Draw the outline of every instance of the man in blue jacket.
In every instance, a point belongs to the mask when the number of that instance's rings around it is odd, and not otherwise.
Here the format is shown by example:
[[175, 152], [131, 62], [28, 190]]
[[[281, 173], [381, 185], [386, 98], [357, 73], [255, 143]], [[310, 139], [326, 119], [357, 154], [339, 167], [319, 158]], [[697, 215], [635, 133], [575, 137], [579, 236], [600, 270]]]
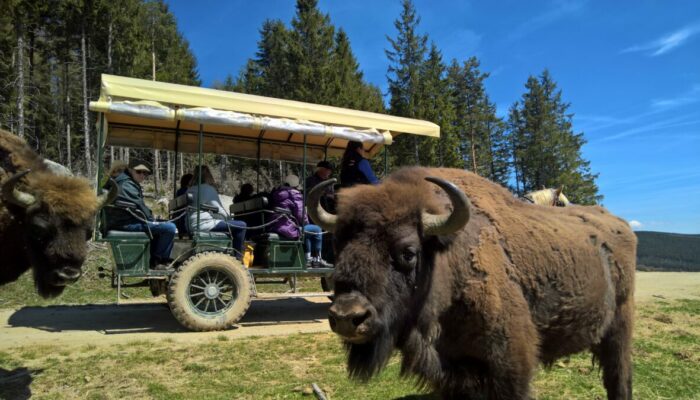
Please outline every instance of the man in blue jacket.
[[152, 236], [151, 247], [151, 265], [158, 269], [165, 269], [170, 261], [170, 257], [176, 232], [176, 227], [174, 223], [156, 221], [153, 217], [152, 211], [145, 204], [141, 184], [151, 172], [146, 162], [137, 158], [131, 158], [127, 169], [114, 179], [119, 186], [120, 191], [116, 201], [123, 201], [133, 204], [133, 213], [121, 208], [111, 207], [106, 208], [106, 217], [109, 230], [115, 230], [137, 232], [151, 232]]

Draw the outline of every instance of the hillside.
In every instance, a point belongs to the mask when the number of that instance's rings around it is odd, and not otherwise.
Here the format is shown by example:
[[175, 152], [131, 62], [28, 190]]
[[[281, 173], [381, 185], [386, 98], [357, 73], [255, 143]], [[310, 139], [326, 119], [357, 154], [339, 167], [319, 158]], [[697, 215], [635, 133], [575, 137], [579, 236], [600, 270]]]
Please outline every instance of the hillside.
[[642, 270], [671, 271], [687, 271], [700, 272], [700, 235], [679, 234], [659, 232], [641, 231], [636, 232], [638, 239], [637, 262], [637, 269]]

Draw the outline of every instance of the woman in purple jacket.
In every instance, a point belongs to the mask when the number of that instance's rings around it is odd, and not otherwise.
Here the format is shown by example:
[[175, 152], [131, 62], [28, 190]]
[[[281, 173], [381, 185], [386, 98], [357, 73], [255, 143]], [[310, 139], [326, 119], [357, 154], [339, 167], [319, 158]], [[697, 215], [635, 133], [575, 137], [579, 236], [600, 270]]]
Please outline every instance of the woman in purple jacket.
[[303, 226], [303, 233], [306, 253], [307, 267], [316, 267], [329, 268], [333, 266], [321, 258], [322, 242], [322, 230], [318, 225], [310, 224], [307, 216], [304, 211], [303, 196], [301, 192], [297, 189], [300, 182], [299, 178], [295, 175], [289, 175], [284, 178], [282, 186], [278, 187], [272, 191], [271, 196], [272, 207], [284, 209], [289, 211], [291, 215], [284, 213], [275, 213], [274, 218], [278, 220], [269, 227], [270, 231], [274, 232], [288, 239], [298, 239], [302, 236], [299, 228]]

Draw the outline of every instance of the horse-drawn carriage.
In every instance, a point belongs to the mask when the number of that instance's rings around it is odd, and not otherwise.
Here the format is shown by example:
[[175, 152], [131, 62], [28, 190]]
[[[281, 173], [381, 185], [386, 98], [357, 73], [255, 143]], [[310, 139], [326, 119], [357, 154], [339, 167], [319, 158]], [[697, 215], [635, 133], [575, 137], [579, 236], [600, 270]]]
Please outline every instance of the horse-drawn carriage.
[[[174, 151], [177, 171], [177, 153], [197, 154], [200, 167], [205, 153], [235, 156], [258, 160], [278, 160], [305, 165], [341, 155], [349, 141], [361, 141], [370, 156], [386, 155], [385, 146], [391, 144], [397, 134], [411, 134], [439, 137], [439, 127], [429, 122], [327, 106], [115, 76], [103, 75], [100, 99], [90, 103], [90, 109], [99, 113], [98, 159], [102, 159], [106, 145]], [[288, 240], [269, 233], [254, 237], [255, 256], [252, 265], [244, 265], [228, 234], [181, 229], [175, 241], [170, 269], [150, 269], [150, 232], [129, 232], [104, 229], [103, 222], [96, 237], [109, 244], [113, 255], [112, 283], [117, 289], [118, 300], [125, 280], [139, 281], [131, 285], [149, 285], [154, 296], [165, 293], [173, 314], [180, 323], [189, 329], [202, 331], [226, 329], [242, 318], [258, 291], [256, 282], [263, 278], [281, 277], [296, 283], [296, 277], [320, 277], [327, 291], [333, 268], [308, 268], [302, 240]], [[231, 212], [237, 216], [252, 215], [264, 225], [270, 220], [270, 212], [263, 197], [231, 205]], [[207, 207], [197, 197], [195, 201], [186, 195], [170, 200], [169, 219], [177, 221]], [[100, 166], [97, 182], [104, 181], [104, 169]], [[122, 202], [113, 206], [130, 210], [130, 205]], [[303, 183], [306, 168], [301, 168]]]

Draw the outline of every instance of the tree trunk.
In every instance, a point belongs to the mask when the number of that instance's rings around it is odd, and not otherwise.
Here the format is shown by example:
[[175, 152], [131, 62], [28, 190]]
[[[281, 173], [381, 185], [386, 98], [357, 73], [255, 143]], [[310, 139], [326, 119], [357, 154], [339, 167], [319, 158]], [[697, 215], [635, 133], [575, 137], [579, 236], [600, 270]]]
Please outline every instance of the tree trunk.
[[83, 24], [81, 35], [82, 76], [83, 102], [83, 114], [84, 136], [86, 170], [87, 178], [93, 178], [92, 173], [90, 139], [89, 117], [88, 112], [87, 76], [86, 42], [86, 37], [84, 23]]
[[66, 139], [67, 145], [66, 143], [67, 153], [67, 168], [72, 171], [72, 164], [71, 159], [72, 161], [71, 142], [71, 125], [69, 120], [66, 126]]
[[72, 120], [70, 99], [69, 88], [69, 84], [68, 63], [64, 61], [64, 78], [63, 76], [65, 101], [64, 108], [64, 116], [66, 128], [66, 167], [72, 171], [72, 159], [71, 136], [71, 124]]
[[17, 43], [17, 110], [18, 126], [17, 133], [20, 138], [24, 138], [25, 132], [24, 109], [25, 96], [24, 89], [24, 67], [23, 63], [24, 55], [24, 28], [22, 23], [18, 22], [16, 25]]
[[40, 139], [36, 127], [36, 101], [32, 101], [33, 98], [36, 99], [36, 94], [38, 91], [34, 79], [34, 68], [35, 64], [34, 59], [35, 51], [34, 53], [35, 39], [33, 29], [29, 29], [29, 45], [28, 47], [29, 55], [28, 59], [29, 63], [29, 76], [28, 82], [29, 84], [27, 96], [30, 99], [28, 104], [29, 110], [28, 109], [31, 122], [29, 126], [24, 128], [29, 132], [24, 132], [35, 142], [34, 149], [40, 151], [41, 140]]
[[[166, 152], [166, 177], [165, 181], [173, 183], [175, 178], [172, 175], [171, 154], [171, 152], [167, 151]], [[167, 194], [167, 189], [166, 192]]]
[[[107, 72], [111, 74], [113, 72], [112, 69], [112, 50], [113, 28], [113, 20], [110, 18], [108, 29], [107, 55]], [[112, 149], [112, 153], [113, 155], [113, 151]]]

